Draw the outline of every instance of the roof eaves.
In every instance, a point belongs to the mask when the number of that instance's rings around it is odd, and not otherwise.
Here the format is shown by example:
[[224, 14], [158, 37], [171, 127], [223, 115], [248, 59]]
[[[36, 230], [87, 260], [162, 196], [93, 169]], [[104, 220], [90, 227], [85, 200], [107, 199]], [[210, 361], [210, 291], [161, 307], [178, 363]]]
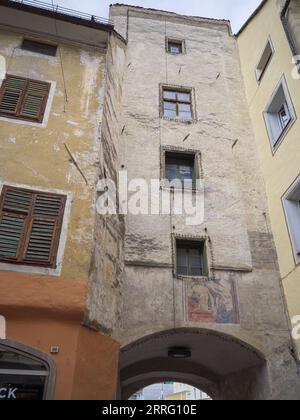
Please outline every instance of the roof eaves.
[[262, 1], [258, 7], [255, 10], [236, 34], [235, 36], [238, 37], [246, 28], [254, 18], [261, 10], [264, 7], [268, 0], [262, 0]]
[[55, 10], [51, 10], [47, 8], [38, 7], [38, 5], [43, 3], [37, 2], [35, 6], [33, 0], [27, 4], [23, 2], [21, 3], [16, 1], [10, 0], [0, 0], [0, 6], [16, 9], [42, 16], [44, 16], [58, 20], [69, 22], [78, 25], [89, 27], [95, 29], [102, 30], [108, 32], [112, 32], [114, 28], [113, 22], [108, 21], [99, 22], [96, 17], [90, 16], [92, 18], [89, 20], [79, 16], [81, 15], [74, 10], [74, 15], [68, 14], [64, 14], [58, 10], [63, 10], [63, 8], [59, 8]]

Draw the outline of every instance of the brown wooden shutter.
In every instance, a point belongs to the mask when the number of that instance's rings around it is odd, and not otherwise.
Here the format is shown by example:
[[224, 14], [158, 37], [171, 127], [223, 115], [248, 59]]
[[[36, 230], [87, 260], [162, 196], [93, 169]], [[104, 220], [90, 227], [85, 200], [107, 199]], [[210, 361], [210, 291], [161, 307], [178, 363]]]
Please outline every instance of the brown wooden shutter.
[[1, 90], [0, 97], [0, 113], [3, 115], [16, 116], [23, 96], [26, 88], [27, 83], [25, 79], [21, 79], [17, 77], [7, 76], [3, 83]]
[[28, 118], [34, 120], [42, 121], [43, 117], [49, 92], [49, 84], [40, 82], [28, 81], [25, 95], [21, 105], [20, 116]]
[[61, 228], [65, 204], [65, 197], [56, 195], [36, 194], [35, 201], [31, 223], [28, 233], [27, 238], [24, 255], [24, 261], [42, 264], [53, 264], [55, 260], [58, 246], [58, 241]]
[[2, 213], [0, 217], [0, 259], [13, 260], [17, 260], [21, 243], [22, 236], [24, 231], [25, 220], [24, 217], [16, 215], [6, 213]]
[[3, 83], [0, 94], [0, 115], [31, 121], [42, 122], [50, 89], [50, 84], [45, 82], [38, 81], [16, 77], [7, 74], [6, 79]]
[[17, 260], [18, 258], [25, 232], [26, 218], [30, 212], [32, 200], [32, 194], [23, 190], [11, 189], [4, 187], [1, 202], [0, 231], [0, 259]]
[[44, 193], [4, 186], [0, 204], [0, 260], [9, 261], [21, 264], [25, 264], [52, 267], [56, 267], [56, 259], [63, 218], [66, 200], [65, 196]]

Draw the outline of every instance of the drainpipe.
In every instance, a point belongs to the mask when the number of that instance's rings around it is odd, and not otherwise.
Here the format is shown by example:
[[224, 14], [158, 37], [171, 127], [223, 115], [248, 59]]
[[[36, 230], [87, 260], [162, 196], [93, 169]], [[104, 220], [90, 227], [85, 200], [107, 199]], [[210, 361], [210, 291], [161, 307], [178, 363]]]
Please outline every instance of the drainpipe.
[[286, 17], [286, 14], [290, 5], [291, 1], [292, 0], [287, 0], [281, 12], [281, 16], [280, 16], [286, 35], [294, 57], [295, 56], [296, 56], [298, 52], [297, 51], [296, 45], [291, 35]]

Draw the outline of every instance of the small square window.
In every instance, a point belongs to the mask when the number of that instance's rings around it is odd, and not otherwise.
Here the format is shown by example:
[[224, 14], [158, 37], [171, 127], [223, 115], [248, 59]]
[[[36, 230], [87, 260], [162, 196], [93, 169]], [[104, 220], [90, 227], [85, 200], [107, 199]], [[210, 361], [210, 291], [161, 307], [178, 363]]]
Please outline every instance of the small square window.
[[189, 121], [193, 119], [192, 110], [192, 96], [190, 90], [175, 90], [167, 88], [163, 88], [163, 116], [169, 118], [175, 119], [177, 118], [185, 121]]
[[196, 176], [195, 157], [194, 155], [174, 153], [172, 152], [167, 152], [165, 156], [165, 177], [169, 182], [173, 186], [177, 188], [190, 189], [194, 189], [195, 187]]
[[288, 226], [292, 243], [295, 259], [297, 263], [300, 263], [300, 176], [292, 186], [284, 197], [283, 199], [283, 203], [287, 219]]
[[256, 71], [256, 76], [258, 81], [260, 81], [262, 78], [270, 62], [274, 52], [273, 47], [270, 40], [268, 40], [267, 44], [264, 50], [260, 60], [257, 66]]
[[205, 241], [190, 241], [180, 240], [176, 239], [176, 252], [177, 264], [176, 271], [177, 275], [193, 277], [201, 277], [208, 276], [207, 260], [205, 246]]
[[55, 57], [57, 52], [57, 45], [48, 44], [40, 42], [34, 40], [24, 39], [22, 43], [21, 49], [33, 52], [44, 55], [52, 56]]
[[275, 92], [264, 114], [269, 136], [271, 143], [273, 149], [275, 149], [279, 142], [282, 138], [284, 134], [295, 119], [295, 114], [293, 106], [288, 90], [285, 80], [284, 78], [280, 83]]
[[167, 43], [167, 51], [172, 54], [182, 54], [183, 52], [183, 42], [181, 41], [172, 40], [168, 40]]

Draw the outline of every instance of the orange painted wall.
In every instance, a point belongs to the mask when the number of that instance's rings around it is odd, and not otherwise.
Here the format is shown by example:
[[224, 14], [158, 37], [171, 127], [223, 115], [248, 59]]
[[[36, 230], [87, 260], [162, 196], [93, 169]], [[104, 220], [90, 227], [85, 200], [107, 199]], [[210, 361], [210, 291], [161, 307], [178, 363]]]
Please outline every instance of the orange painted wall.
[[[78, 323], [72, 322], [66, 322], [52, 319], [42, 318], [35, 318], [24, 316], [23, 319], [13, 319], [7, 316], [7, 338], [14, 341], [24, 344], [48, 354], [56, 364], [57, 370], [55, 392], [54, 398], [57, 399], [67, 400], [71, 399], [73, 383], [79, 327]], [[60, 351], [58, 355], [54, 355], [50, 354], [50, 347], [53, 345], [59, 345]]]
[[40, 314], [44, 313], [58, 317], [62, 316], [64, 318], [82, 321], [83, 317], [87, 291], [87, 279], [83, 280], [71, 279], [59, 277], [38, 276], [29, 274], [6, 272], [0, 272], [0, 312], [5, 312], [14, 317], [18, 316], [18, 311], [29, 313], [38, 310]]
[[[0, 272], [0, 314], [6, 317], [7, 338], [41, 351], [49, 355], [56, 364], [57, 370], [55, 392], [54, 398], [59, 400], [82, 399], [102, 400], [115, 398], [118, 378], [118, 368], [119, 346], [113, 339], [102, 335], [81, 325], [83, 320], [87, 288], [87, 281], [12, 273]], [[59, 354], [55, 355], [50, 353], [50, 348], [54, 345], [60, 348]]]
[[85, 327], [81, 327], [79, 335], [73, 393], [72, 399], [77, 400], [114, 400], [116, 397], [118, 382], [119, 358], [119, 344], [112, 339]]

